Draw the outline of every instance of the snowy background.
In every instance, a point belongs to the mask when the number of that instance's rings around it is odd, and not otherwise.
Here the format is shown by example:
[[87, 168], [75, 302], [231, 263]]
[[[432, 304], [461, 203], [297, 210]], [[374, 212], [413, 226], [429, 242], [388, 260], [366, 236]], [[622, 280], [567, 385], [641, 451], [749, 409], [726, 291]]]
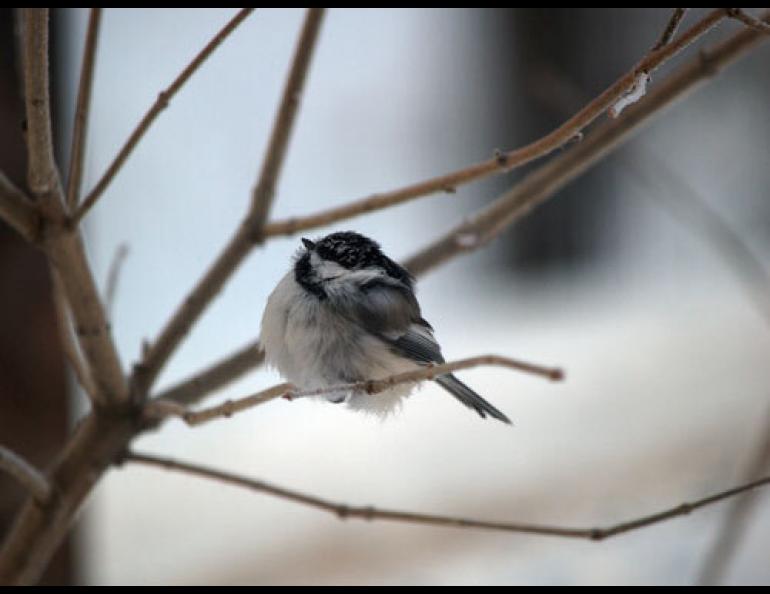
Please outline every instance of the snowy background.
[[[598, 166], [610, 175], [617, 211], [606, 252], [592, 265], [533, 277], [500, 265], [505, 239], [489, 250], [456, 260], [419, 281], [419, 299], [449, 359], [493, 352], [566, 368], [567, 381], [558, 385], [499, 369], [472, 370], [461, 376], [514, 420], [514, 428], [480, 420], [433, 386], [426, 386], [385, 423], [322, 402], [278, 402], [194, 430], [175, 420], [135, 444], [136, 449], [203, 463], [348, 503], [484, 518], [583, 527], [609, 525], [740, 483], [747, 459], [768, 413], [770, 329], [715, 253], [646, 195], [661, 190], [623, 172], [618, 156]], [[109, 473], [86, 506], [79, 538], [87, 584], [692, 584], [720, 527], [724, 505], [600, 543], [520, 535], [338, 520], [310, 509], [215, 483], [130, 465]], [[102, 282], [119, 244], [129, 245], [113, 315], [113, 328], [123, 362], [136, 362], [143, 339], [152, 339], [226, 240], [246, 210], [303, 14], [299, 10], [259, 10], [235, 32], [171, 102], [87, 220], [90, 257]], [[491, 15], [467, 10], [342, 10], [327, 13], [276, 200], [275, 218], [304, 213], [436, 175], [489, 157], [494, 148], [512, 148], [520, 139], [489, 138], [497, 117], [488, 103], [496, 82], [484, 76], [483, 24]], [[767, 76], [768, 48], [764, 48], [664, 116], [620, 153], [633, 161], [636, 149], [662, 157], [767, 260], [767, 212], [768, 157], [767, 88], [751, 84], [755, 76]], [[96, 71], [85, 188], [94, 183], [157, 95], [234, 12], [229, 10], [106, 9]], [[254, 252], [199, 323], [159, 380], [161, 389], [255, 338], [267, 295], [288, 267], [299, 238], [281, 238]], [[403, 259], [496, 194], [484, 182], [342, 224], [376, 238], [391, 256]], [[728, 576], [730, 583], [756, 584], [770, 581], [767, 559], [770, 510], [766, 496]], [[208, 401], [246, 395], [280, 379], [261, 368]], [[70, 18], [69, 68], [77, 68], [88, 12], [73, 11]], [[641, 13], [653, 33], [663, 27], [669, 14], [660, 8]], [[639, 57], [653, 42], [654, 33], [627, 50]], [[633, 63], [633, 59], [603, 82], [604, 87]]]

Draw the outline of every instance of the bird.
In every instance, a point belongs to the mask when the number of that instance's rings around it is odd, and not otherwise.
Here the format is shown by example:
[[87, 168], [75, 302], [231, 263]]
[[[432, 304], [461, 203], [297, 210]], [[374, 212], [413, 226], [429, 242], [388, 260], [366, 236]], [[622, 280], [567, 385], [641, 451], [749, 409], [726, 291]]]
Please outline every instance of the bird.
[[[279, 282], [268, 298], [262, 318], [260, 339], [267, 363], [298, 388], [305, 390], [333, 388], [340, 385], [379, 379], [445, 361], [431, 325], [423, 317], [415, 293], [414, 278], [406, 269], [385, 255], [377, 242], [355, 231], [339, 231], [314, 240], [302, 238], [291, 268]], [[351, 408], [386, 415], [398, 408], [403, 399], [411, 393], [416, 383], [396, 385], [373, 395], [363, 390], [339, 390], [323, 394], [328, 401], [346, 404]], [[449, 372], [434, 378], [437, 383], [464, 405], [484, 418], [489, 417], [510, 424], [509, 418]]]

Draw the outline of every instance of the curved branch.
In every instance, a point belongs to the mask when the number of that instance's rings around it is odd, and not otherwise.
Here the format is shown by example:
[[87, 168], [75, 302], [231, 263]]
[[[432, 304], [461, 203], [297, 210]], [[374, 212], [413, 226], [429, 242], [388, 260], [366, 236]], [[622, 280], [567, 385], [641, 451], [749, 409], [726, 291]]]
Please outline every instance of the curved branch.
[[253, 479], [203, 466], [147, 454], [128, 452], [122, 462], [136, 463], [189, 474], [226, 483], [269, 495], [331, 513], [341, 519], [355, 518], [370, 521], [377, 520], [468, 529], [475, 528], [514, 533], [521, 533], [593, 540], [602, 540], [668, 520], [763, 486], [770, 484], [770, 476], [693, 501], [665, 509], [659, 512], [610, 526], [594, 528], [578, 528], [482, 520], [396, 510], [381, 509], [369, 506], [353, 506], [342, 503], [336, 503], [316, 496]]

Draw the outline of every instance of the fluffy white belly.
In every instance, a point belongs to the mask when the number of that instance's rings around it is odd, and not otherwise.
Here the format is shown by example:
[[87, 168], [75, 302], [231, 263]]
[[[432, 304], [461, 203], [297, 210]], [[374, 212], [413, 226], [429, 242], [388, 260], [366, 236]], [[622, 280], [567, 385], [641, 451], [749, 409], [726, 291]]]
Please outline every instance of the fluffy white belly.
[[[308, 294], [297, 285], [292, 272], [288, 272], [269, 297], [262, 322], [261, 342], [265, 350], [267, 363], [277, 369], [285, 379], [302, 389], [324, 388], [340, 384], [372, 379], [379, 379], [417, 367], [416, 363], [394, 354], [386, 343], [368, 333], [362, 328], [331, 310], [326, 302]], [[414, 384], [404, 384], [371, 396], [362, 392], [336, 392], [325, 396], [335, 402], [346, 401], [350, 407], [385, 414], [397, 407], [403, 397], [412, 391]]]

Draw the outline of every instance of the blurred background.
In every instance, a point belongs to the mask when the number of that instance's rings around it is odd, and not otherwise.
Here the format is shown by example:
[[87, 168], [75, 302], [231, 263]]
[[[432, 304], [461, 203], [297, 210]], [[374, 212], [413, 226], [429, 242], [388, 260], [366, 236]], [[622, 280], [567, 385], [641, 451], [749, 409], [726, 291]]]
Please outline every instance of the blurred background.
[[[673, 109], [481, 252], [461, 257], [419, 280], [419, 298], [449, 360], [492, 352], [565, 368], [568, 380], [558, 385], [496, 368], [467, 371], [461, 377], [513, 419], [515, 427], [482, 421], [430, 384], [413, 395], [398, 414], [383, 421], [319, 401], [280, 401], [194, 429], [174, 420], [136, 442], [137, 449], [214, 466], [348, 503], [482, 518], [581, 527], [604, 527], [742, 483], [766, 435], [770, 401], [770, 299], [765, 282], [770, 244], [770, 79], [768, 43]], [[325, 18], [273, 211], [276, 218], [306, 213], [449, 171], [531, 141], [550, 131], [632, 66], [658, 40], [672, 9], [337, 9]], [[49, 583], [122, 584], [689, 584], [712, 580], [741, 585], [770, 583], [770, 498], [762, 493], [732, 555], [713, 553], [732, 505], [727, 503], [600, 543], [521, 535], [339, 520], [309, 509], [216, 483], [129, 465], [109, 473], [88, 501], [74, 536], [48, 576]], [[300, 9], [258, 10], [222, 45], [165, 110], [86, 221], [87, 241], [96, 276], [104, 286], [119, 246], [128, 246], [112, 311], [113, 332], [126, 367], [138, 359], [143, 340], [151, 340], [225, 242], [247, 208], [303, 14]], [[0, 231], [0, 316], [0, 438], [40, 464], [47, 462], [86, 404], [62, 366], [44, 263], [3, 227]], [[99, 41], [84, 187], [91, 188], [157, 95], [234, 13], [232, 9], [106, 9]], [[299, 238], [279, 238], [253, 254], [201, 320], [160, 378], [161, 390], [256, 338], [266, 297], [289, 266]], [[525, 169], [317, 231], [353, 229], [377, 239], [393, 258], [405, 258], [516, 183]], [[61, 156], [66, 158], [88, 11], [54, 11], [54, 89]], [[21, 116], [12, 12], [3, 8], [0, 167], [23, 184]], [[280, 380], [276, 374], [259, 368], [207, 401], [246, 395]], [[0, 528], [7, 526], [21, 493], [3, 481]], [[742, 26], [730, 21], [706, 38], [709, 46]], [[653, 76], [652, 84], [698, 51], [692, 49]], [[704, 14], [693, 8], [683, 27]]]

